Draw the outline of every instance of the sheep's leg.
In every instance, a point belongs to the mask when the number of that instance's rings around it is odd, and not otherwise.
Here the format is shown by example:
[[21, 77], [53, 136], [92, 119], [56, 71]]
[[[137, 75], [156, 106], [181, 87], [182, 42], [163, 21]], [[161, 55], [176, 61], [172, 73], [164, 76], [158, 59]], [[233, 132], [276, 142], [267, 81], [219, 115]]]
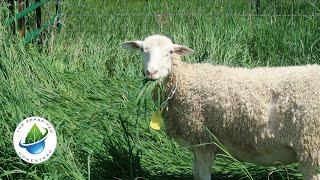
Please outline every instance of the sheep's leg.
[[200, 178], [199, 177], [199, 166], [197, 158], [195, 153], [193, 153], [194, 157], [193, 171], [193, 175], [194, 179]]
[[197, 180], [211, 180], [211, 172], [213, 161], [213, 157], [214, 153], [208, 150], [202, 149], [195, 149], [193, 153], [194, 155], [194, 162], [193, 171], [194, 179]]
[[309, 166], [301, 164], [300, 167], [301, 170], [303, 175], [303, 179], [306, 180], [320, 180], [320, 174], [317, 174], [316, 169], [316, 167]]

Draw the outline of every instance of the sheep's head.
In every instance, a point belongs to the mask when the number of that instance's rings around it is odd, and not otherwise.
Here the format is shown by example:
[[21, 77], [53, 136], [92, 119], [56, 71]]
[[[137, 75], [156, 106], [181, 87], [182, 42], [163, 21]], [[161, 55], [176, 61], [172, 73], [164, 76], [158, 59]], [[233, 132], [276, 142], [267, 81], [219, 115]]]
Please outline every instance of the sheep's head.
[[144, 41], [136, 40], [138, 41], [128, 41], [123, 43], [123, 47], [127, 49], [132, 49], [141, 50], [144, 67], [144, 72], [145, 76], [149, 79], [154, 80], [167, 76], [171, 71], [172, 57], [173, 59], [174, 54], [180, 55], [180, 56], [189, 54], [193, 53], [193, 50], [187, 47], [172, 43], [172, 40], [167, 37], [160, 35], [153, 35], [144, 39]]

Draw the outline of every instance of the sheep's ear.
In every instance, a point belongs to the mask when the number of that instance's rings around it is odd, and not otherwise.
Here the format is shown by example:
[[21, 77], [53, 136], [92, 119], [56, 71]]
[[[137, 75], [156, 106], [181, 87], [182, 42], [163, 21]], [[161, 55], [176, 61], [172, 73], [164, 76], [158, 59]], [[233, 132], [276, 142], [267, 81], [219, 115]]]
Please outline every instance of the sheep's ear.
[[140, 50], [142, 46], [143, 41], [139, 41], [140, 40], [136, 41], [127, 41], [123, 43], [122, 42], [122, 47], [126, 49]]
[[179, 44], [174, 44], [174, 53], [175, 53], [182, 56], [185, 55], [186, 55], [194, 53], [194, 49], [193, 51], [192, 49], [185, 46], [177, 45]]

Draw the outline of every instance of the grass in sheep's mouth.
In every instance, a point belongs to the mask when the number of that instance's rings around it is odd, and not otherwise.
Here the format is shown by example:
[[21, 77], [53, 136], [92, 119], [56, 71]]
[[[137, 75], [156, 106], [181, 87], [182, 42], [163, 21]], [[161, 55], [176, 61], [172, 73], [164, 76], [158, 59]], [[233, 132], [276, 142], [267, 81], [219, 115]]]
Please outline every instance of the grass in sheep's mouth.
[[[162, 81], [163, 83], [163, 79], [159, 79], [155, 80], [144, 79], [143, 81], [143, 85], [140, 89], [138, 95], [136, 99], [136, 103], [139, 109], [142, 108], [147, 100], [152, 97], [152, 94], [156, 87], [157, 93], [157, 97], [158, 97], [154, 102], [155, 108], [157, 109], [161, 108], [162, 100], [163, 102], [163, 97], [161, 96], [164, 92], [165, 91]], [[144, 108], [146, 108], [145, 106]]]
[[143, 81], [143, 85], [140, 89], [138, 95], [136, 99], [136, 103], [138, 108], [138, 110], [143, 109], [144, 109], [145, 114], [145, 118], [149, 116], [147, 114], [146, 116], [147, 108], [146, 102], [149, 101], [150, 97], [154, 96], [154, 93], [157, 93], [156, 98], [157, 96], [157, 99], [153, 99], [153, 104], [154, 110], [151, 116], [151, 120], [149, 124], [152, 129], [156, 130], [160, 130], [161, 127], [163, 123], [163, 119], [161, 115], [164, 108], [166, 104], [163, 100], [164, 99], [163, 95], [165, 90], [163, 84], [163, 79], [159, 78], [161, 79], [154, 80], [144, 79]]

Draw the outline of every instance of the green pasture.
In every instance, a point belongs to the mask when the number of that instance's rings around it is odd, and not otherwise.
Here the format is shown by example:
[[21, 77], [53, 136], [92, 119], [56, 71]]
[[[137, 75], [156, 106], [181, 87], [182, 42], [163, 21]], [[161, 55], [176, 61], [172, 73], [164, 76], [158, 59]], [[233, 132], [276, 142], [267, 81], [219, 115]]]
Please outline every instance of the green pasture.
[[[48, 32], [43, 47], [34, 43], [24, 47], [21, 38], [11, 34], [8, 28], [0, 24], [0, 179], [161, 179], [192, 179], [193, 156], [190, 152], [166, 136], [163, 130], [155, 131], [148, 127], [153, 105], [149, 97], [143, 106], [138, 108], [136, 99], [143, 82], [142, 65], [139, 53], [121, 49], [122, 41], [142, 39], [150, 34], [162, 34], [170, 37], [177, 43], [195, 49], [195, 54], [183, 58], [188, 62], [201, 62], [246, 67], [298, 65], [320, 63], [320, 2], [316, 0], [307, 0], [261, 1], [260, 16], [257, 16], [254, 1], [218, 0], [188, 1], [178, 0], [156, 1], [130, 0], [62, 0], [62, 20], [63, 27], [61, 33], [51, 37], [52, 33]], [[47, 161], [39, 165], [31, 165], [20, 160], [13, 148], [12, 140], [14, 131], [18, 123], [28, 116], [43, 116], [54, 124], [58, 137], [58, 144], [54, 155]], [[254, 179], [300, 179], [301, 175], [296, 164], [287, 166], [277, 163], [272, 167], [264, 167], [242, 162]], [[212, 172], [215, 179], [247, 179], [240, 166], [232, 160], [218, 155]], [[1, 6], [0, 23], [7, 19], [7, 9]], [[31, 19], [27, 23], [32, 24]]]

